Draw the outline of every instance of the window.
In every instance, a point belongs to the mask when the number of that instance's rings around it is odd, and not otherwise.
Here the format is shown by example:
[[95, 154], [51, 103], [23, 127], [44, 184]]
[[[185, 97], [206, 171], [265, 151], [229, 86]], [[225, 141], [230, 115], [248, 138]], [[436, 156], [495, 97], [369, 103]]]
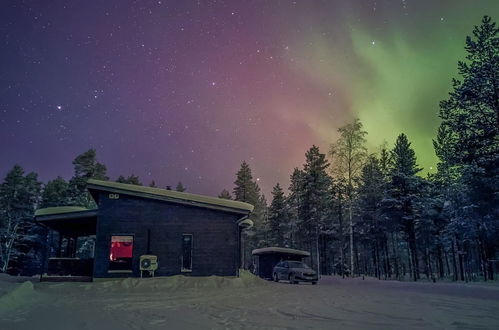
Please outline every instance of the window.
[[191, 234], [183, 234], [182, 237], [182, 248], [181, 267], [181, 271], [184, 272], [188, 272], [192, 271], [192, 253], [193, 235]]
[[111, 236], [111, 243], [109, 259], [109, 271], [132, 271], [133, 240], [133, 236], [129, 235], [121, 235], [119, 236]]

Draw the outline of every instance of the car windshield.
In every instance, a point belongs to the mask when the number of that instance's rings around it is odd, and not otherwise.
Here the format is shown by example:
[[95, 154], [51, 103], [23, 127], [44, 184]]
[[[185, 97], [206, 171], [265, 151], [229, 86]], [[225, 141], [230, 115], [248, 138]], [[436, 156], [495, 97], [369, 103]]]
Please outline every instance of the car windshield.
[[310, 268], [309, 266], [301, 262], [295, 261], [288, 261], [288, 264], [290, 268]]

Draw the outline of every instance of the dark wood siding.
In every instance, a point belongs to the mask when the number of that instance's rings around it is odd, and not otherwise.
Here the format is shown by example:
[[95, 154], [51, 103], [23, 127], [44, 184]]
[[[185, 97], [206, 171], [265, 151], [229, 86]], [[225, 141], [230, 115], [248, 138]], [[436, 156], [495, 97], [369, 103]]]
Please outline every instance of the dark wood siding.
[[150, 230], [150, 245], [151, 253], [158, 256], [158, 266], [156, 276], [181, 274], [182, 234], [193, 234], [192, 263], [192, 272], [184, 274], [196, 276], [216, 275], [233, 276], [237, 274], [239, 259], [239, 235], [237, 220], [243, 216], [210, 209], [174, 204], [150, 199], [146, 199], [120, 194], [118, 199], [109, 199], [108, 193], [101, 192], [99, 196], [99, 211], [97, 223], [94, 269], [94, 277], [112, 277], [121, 275], [108, 272], [110, 246], [112, 235], [133, 235], [134, 239], [132, 267], [134, 276], [140, 276], [139, 263], [139, 256], [147, 253], [147, 231]]

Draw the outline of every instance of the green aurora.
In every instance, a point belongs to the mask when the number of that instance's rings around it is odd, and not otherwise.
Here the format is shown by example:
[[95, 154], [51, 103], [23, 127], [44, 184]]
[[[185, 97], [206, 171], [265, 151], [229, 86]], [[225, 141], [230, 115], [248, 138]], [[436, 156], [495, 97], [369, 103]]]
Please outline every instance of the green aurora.
[[[343, 8], [343, 25], [337, 34], [345, 33], [345, 37], [339, 39], [336, 34], [335, 43], [330, 43], [331, 35], [317, 33], [318, 25], [308, 40], [308, 45], [314, 45], [302, 49], [301, 57], [307, 59], [299, 64], [297, 69], [317, 84], [332, 86], [333, 94], [344, 99], [341, 105], [337, 104], [332, 106], [348, 106], [350, 117], [359, 117], [368, 133], [368, 141], [371, 151], [375, 151], [382, 144], [386, 142], [390, 148], [399, 133], [403, 132], [407, 134], [417, 154], [419, 164], [423, 169], [422, 174], [433, 171], [438, 160], [433, 149], [432, 140], [435, 136], [439, 122], [438, 114], [440, 101], [446, 98], [451, 88], [452, 77], [458, 78], [457, 69], [457, 62], [465, 57], [464, 45], [466, 36], [471, 34], [473, 27], [479, 23], [483, 15], [499, 14], [499, 1], [475, 1], [451, 2], [445, 1], [448, 5], [453, 3], [457, 6], [445, 6], [443, 1], [437, 9], [427, 12], [428, 6], [413, 9], [410, 15], [402, 15], [399, 20], [384, 20], [382, 14], [383, 8], [377, 8], [381, 15], [364, 24], [354, 17], [355, 8]], [[322, 127], [317, 122], [319, 133], [324, 141], [333, 141], [338, 135], [328, 127]], [[345, 121], [340, 115], [340, 110], [333, 109], [340, 121]], [[304, 44], [302, 39], [296, 44]]]

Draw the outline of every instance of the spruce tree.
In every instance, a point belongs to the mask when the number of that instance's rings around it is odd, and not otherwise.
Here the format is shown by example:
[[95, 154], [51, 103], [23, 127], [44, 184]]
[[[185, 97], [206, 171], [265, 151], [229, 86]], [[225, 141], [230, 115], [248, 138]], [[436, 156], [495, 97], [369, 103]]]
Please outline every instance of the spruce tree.
[[368, 246], [372, 253], [375, 272], [376, 277], [380, 278], [383, 266], [381, 259], [383, 255], [383, 247], [386, 241], [385, 230], [382, 225], [381, 216], [381, 202], [384, 196], [385, 182], [383, 175], [383, 170], [377, 157], [371, 154], [368, 158], [362, 169], [359, 179], [358, 196], [358, 204], [360, 212], [360, 223], [361, 231]]
[[122, 175], [121, 175], [117, 178], [116, 182], [121, 183], [137, 185], [141, 186], [142, 184], [140, 181], [139, 177], [133, 174], [129, 175], [131, 176], [125, 177]]
[[266, 206], [260, 195], [260, 189], [257, 183], [253, 179], [251, 170], [248, 164], [244, 160], [240, 168], [236, 174], [235, 186], [233, 192], [235, 200], [245, 202], [253, 205], [254, 209], [250, 217], [254, 224], [252, 228], [244, 231], [243, 238], [244, 242], [243, 267], [248, 268], [251, 261], [251, 251], [259, 246], [261, 242], [262, 227], [265, 225], [265, 220]]
[[314, 145], [306, 152], [306, 161], [304, 165], [303, 186], [301, 193], [298, 214], [300, 219], [299, 226], [302, 230], [304, 240], [307, 248], [310, 250], [313, 264], [319, 273], [320, 269], [319, 240], [322, 228], [328, 214], [329, 200], [329, 192], [331, 180], [326, 171], [329, 166], [326, 155], [321, 153], [318, 147]]
[[179, 192], [185, 192], [186, 190], [186, 189], [183, 185], [181, 181], [180, 180], [176, 186], [175, 190]]
[[270, 244], [277, 246], [284, 246], [285, 242], [286, 232], [286, 223], [288, 220], [288, 213], [286, 209], [286, 200], [284, 192], [278, 182], [274, 187], [272, 191], [272, 201], [269, 208], [269, 224]]
[[346, 271], [349, 267], [345, 263], [345, 252], [347, 239], [345, 236], [345, 219], [347, 218], [346, 214], [348, 210], [347, 204], [346, 183], [343, 177], [332, 181], [330, 192], [331, 196], [331, 216], [335, 218], [336, 222], [332, 225], [335, 234], [337, 235], [338, 243], [337, 250], [339, 250], [339, 256], [340, 260], [334, 265], [334, 269], [344, 278], [346, 274]]
[[218, 196], [218, 198], [226, 199], [231, 200], [232, 200], [232, 197], [229, 191], [225, 189], [224, 188]]
[[259, 197], [259, 189], [257, 189], [257, 184], [253, 180], [251, 170], [248, 164], [244, 160], [239, 170], [236, 174], [236, 181], [234, 182], [235, 186], [233, 190], [235, 200], [240, 201], [246, 202], [252, 204], [257, 204]]
[[409, 262], [409, 267], [412, 273], [412, 277], [415, 281], [420, 278], [419, 271], [419, 263], [416, 236], [416, 222], [419, 217], [418, 210], [418, 195], [421, 185], [421, 179], [415, 175], [422, 170], [417, 166], [415, 153], [406, 135], [402, 133], [398, 137], [392, 152], [392, 157], [393, 161], [391, 171], [389, 185], [387, 191], [387, 198], [384, 199], [384, 213], [394, 221], [398, 228], [404, 232], [408, 243], [410, 257]]
[[295, 167], [290, 177], [289, 194], [287, 201], [287, 207], [289, 219], [286, 225], [286, 232], [288, 233], [285, 238], [285, 244], [286, 244], [294, 248], [301, 246], [301, 244], [299, 241], [299, 230], [298, 224], [300, 223], [299, 218], [299, 210], [301, 203], [301, 198], [303, 191], [303, 181], [304, 175], [303, 171]]
[[441, 160], [440, 174], [445, 174], [448, 178], [457, 172], [459, 184], [465, 189], [462, 193], [466, 197], [461, 200], [460, 211], [456, 213], [453, 221], [454, 227], [467, 231], [466, 236], [474, 242], [481, 257], [481, 267], [485, 279], [493, 279], [493, 268], [488, 259], [494, 259], [497, 249], [496, 241], [499, 234], [499, 106], [499, 29], [489, 16], [484, 16], [480, 25], [473, 28], [473, 35], [466, 38], [465, 49], [467, 53], [465, 60], [457, 62], [460, 80], [453, 79], [453, 87], [448, 99], [440, 102], [440, 117], [442, 121], [438, 135], [445, 135], [445, 145], [437, 140], [435, 144], [437, 154]]

